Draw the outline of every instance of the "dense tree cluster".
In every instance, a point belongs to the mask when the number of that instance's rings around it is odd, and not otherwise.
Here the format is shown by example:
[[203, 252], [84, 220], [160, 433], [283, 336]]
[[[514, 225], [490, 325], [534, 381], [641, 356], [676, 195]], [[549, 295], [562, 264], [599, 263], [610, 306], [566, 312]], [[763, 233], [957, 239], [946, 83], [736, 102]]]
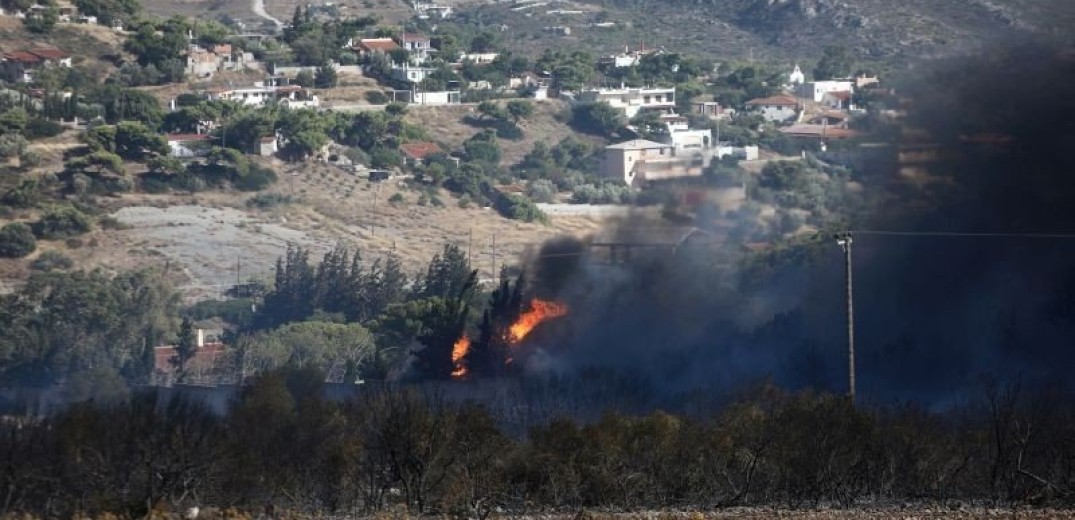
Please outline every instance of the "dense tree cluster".
[[3, 512], [21, 511], [48, 516], [109, 512], [139, 517], [151, 509], [217, 506], [256, 510], [266, 507], [324, 513], [373, 513], [397, 505], [419, 513], [485, 518], [494, 508], [509, 511], [558, 510], [597, 507], [622, 510], [770, 505], [789, 507], [849, 507], [896, 500], [930, 504], [982, 500], [997, 504], [1071, 505], [1073, 442], [1072, 400], [1060, 394], [987, 386], [982, 398], [940, 414], [910, 408], [876, 409], [851, 407], [845, 398], [807, 393], [792, 395], [766, 388], [705, 417], [678, 416], [660, 412], [637, 416], [608, 413], [598, 421], [581, 423], [565, 418], [532, 427], [524, 437], [507, 433], [486, 409], [445, 399], [451, 389], [367, 389], [344, 401], [327, 401], [322, 390], [323, 374], [309, 368], [267, 372], [245, 388], [224, 417], [177, 397], [144, 392], [112, 403], [87, 402], [40, 421], [0, 423], [0, 467], [7, 492]]
[[122, 374], [133, 382], [145, 381], [153, 365], [153, 347], [164, 342], [174, 330], [174, 318], [178, 312], [178, 301], [169, 284], [163, 280], [159, 271], [138, 271], [112, 276], [100, 271], [87, 272], [50, 272], [33, 275], [21, 290], [0, 297], [0, 379], [30, 387], [44, 387], [78, 376], [108, 372], [115, 375]]

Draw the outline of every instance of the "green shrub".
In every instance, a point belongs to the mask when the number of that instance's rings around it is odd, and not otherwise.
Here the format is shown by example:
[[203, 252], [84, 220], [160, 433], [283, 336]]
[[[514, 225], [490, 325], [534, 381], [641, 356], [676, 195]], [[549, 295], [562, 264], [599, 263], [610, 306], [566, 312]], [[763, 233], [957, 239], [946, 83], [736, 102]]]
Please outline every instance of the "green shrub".
[[219, 318], [233, 325], [244, 326], [251, 322], [253, 315], [252, 306], [256, 301], [249, 298], [239, 298], [225, 301], [209, 300], [199, 302], [181, 312], [184, 317], [188, 317], [194, 320], [204, 320], [214, 318]]
[[48, 271], [69, 269], [75, 264], [69, 257], [57, 251], [51, 250], [44, 252], [30, 264], [30, 267], [35, 270], [48, 272]]
[[503, 194], [498, 198], [496, 206], [497, 211], [507, 218], [529, 222], [536, 222], [547, 223], [547, 216], [529, 199], [524, 196], [515, 194]]
[[98, 221], [99, 226], [103, 229], [110, 230], [123, 230], [130, 229], [131, 226], [120, 221], [114, 217], [106, 215], [99, 218]]
[[35, 206], [40, 199], [41, 195], [41, 191], [39, 183], [35, 180], [31, 179], [26, 179], [13, 188], [9, 190], [0, 198], [0, 202], [15, 208], [30, 208]]
[[42, 163], [42, 157], [37, 153], [31, 150], [24, 150], [19, 156], [20, 168], [26, 169], [38, 166]]
[[27, 125], [23, 133], [29, 139], [43, 138], [52, 137], [60, 134], [64, 131], [64, 127], [60, 124], [56, 122], [40, 118], [34, 118], [29, 120]]
[[0, 257], [9, 258], [21, 258], [33, 252], [36, 248], [36, 240], [30, 227], [23, 223], [10, 223], [0, 229]]
[[365, 95], [366, 100], [371, 104], [376, 105], [382, 105], [386, 104], [390, 101], [388, 96], [384, 92], [380, 91], [368, 91]]
[[251, 164], [246, 174], [233, 179], [232, 183], [235, 188], [241, 191], [258, 191], [268, 187], [278, 179], [275, 173], [272, 169]]
[[404, 198], [402, 194], [397, 192], [388, 199], [388, 202], [392, 204], [399, 204], [405, 202]]
[[41, 239], [54, 239], [78, 236], [92, 230], [92, 224], [87, 216], [73, 207], [67, 206], [58, 206], [49, 209], [39, 220], [32, 225], [34, 235]]
[[246, 206], [262, 209], [266, 209], [282, 205], [292, 204], [295, 200], [292, 196], [278, 193], [262, 193], [254, 196], [246, 201]]

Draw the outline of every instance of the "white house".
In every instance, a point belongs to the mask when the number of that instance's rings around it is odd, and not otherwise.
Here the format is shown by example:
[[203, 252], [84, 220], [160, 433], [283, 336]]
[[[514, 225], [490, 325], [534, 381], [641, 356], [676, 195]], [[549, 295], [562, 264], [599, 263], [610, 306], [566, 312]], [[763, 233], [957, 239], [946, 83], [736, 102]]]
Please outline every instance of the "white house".
[[755, 145], [743, 146], [734, 146], [723, 144], [716, 147], [714, 156], [718, 159], [722, 158], [726, 156], [731, 156], [741, 160], [751, 161], [759, 159], [759, 147]]
[[657, 52], [657, 49], [646, 49], [641, 43], [637, 49], [631, 49], [625, 45], [624, 51], [618, 54], [605, 56], [599, 59], [599, 65], [616, 68], [621, 68], [630, 67], [638, 64], [644, 56]]
[[259, 145], [258, 154], [261, 156], [267, 157], [275, 155], [279, 149], [277, 136], [267, 136], [259, 139]]
[[854, 87], [854, 81], [850, 80], [829, 80], [827, 81], [815, 81], [801, 84], [798, 89], [798, 95], [804, 98], [813, 100], [815, 102], [822, 102], [825, 93], [843, 91], [852, 92]]
[[646, 163], [661, 162], [666, 162], [674, 158], [675, 152], [673, 145], [639, 139], [611, 145], [606, 147], [601, 165], [601, 173], [610, 178], [622, 179], [627, 185], [634, 185], [640, 174], [644, 172]]
[[622, 110], [628, 118], [632, 118], [644, 109], [651, 110], [671, 111], [675, 106], [675, 88], [631, 88], [622, 86], [617, 89], [597, 89], [585, 90], [579, 93], [578, 98], [579, 102], [605, 102], [615, 108]]
[[227, 100], [236, 101], [249, 106], [263, 106], [273, 100], [279, 101], [284, 108], [296, 108], [315, 107], [319, 106], [319, 99], [298, 85], [285, 85], [279, 86], [265, 85], [265, 82], [259, 82], [253, 86], [241, 88], [212, 90], [207, 93], [210, 100]]
[[390, 75], [393, 79], [409, 82], [414, 84], [421, 83], [427, 77], [436, 71], [436, 68], [429, 67], [413, 66], [407, 63], [400, 65], [393, 65]]
[[170, 150], [170, 156], [177, 158], [191, 158], [204, 156], [209, 153], [211, 136], [204, 134], [167, 134], [167, 140]]
[[413, 3], [413, 7], [420, 19], [427, 19], [432, 18], [443, 19], [447, 19], [451, 17], [453, 13], [453, 7], [446, 5], [439, 5], [435, 3], [425, 3], [417, 1]]
[[766, 98], [756, 98], [745, 103], [747, 107], [756, 111], [760, 112], [761, 116], [768, 121], [779, 122], [785, 122], [797, 118], [800, 108], [800, 101], [791, 95], [778, 95]]
[[420, 34], [405, 33], [399, 36], [398, 42], [400, 46], [408, 51], [413, 59], [420, 61], [426, 60], [433, 49], [429, 38]]
[[461, 100], [461, 92], [456, 89], [451, 91], [423, 92], [414, 92], [412, 97], [411, 104], [420, 105], [437, 105], [460, 104]]
[[711, 129], [679, 129], [670, 132], [670, 136], [671, 144], [679, 151], [694, 151], [703, 152], [710, 149], [714, 143]]
[[826, 92], [822, 97], [821, 103], [838, 110], [850, 110], [854, 108], [852, 102], [852, 93], [849, 91], [834, 91], [830, 92]]
[[492, 53], [471, 53], [461, 54], [459, 58], [459, 64], [468, 61], [472, 62], [477, 65], [488, 65], [498, 58], [499, 54], [494, 52]]

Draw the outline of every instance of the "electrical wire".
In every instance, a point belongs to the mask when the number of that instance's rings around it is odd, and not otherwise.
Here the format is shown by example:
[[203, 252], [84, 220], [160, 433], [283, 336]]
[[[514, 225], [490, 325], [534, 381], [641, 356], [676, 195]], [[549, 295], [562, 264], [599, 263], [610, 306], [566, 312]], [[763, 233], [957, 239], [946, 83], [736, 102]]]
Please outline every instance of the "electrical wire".
[[1043, 239], [1075, 239], [1075, 234], [1071, 233], [1023, 233], [1001, 232], [958, 232], [936, 231], [902, 231], [880, 230], [851, 230], [852, 235], [881, 236], [902, 236], [925, 237], [953, 237], [976, 238], [1020, 238]]

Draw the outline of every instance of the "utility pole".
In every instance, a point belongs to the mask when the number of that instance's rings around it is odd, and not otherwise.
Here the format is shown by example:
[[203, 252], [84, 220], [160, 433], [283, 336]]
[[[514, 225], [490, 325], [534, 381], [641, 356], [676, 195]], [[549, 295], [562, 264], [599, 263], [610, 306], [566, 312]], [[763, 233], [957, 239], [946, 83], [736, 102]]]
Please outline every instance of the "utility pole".
[[492, 262], [492, 269], [491, 276], [495, 284], [497, 279], [496, 264], [497, 251], [496, 244], [496, 234], [495, 231], [492, 235], [492, 250], [491, 254]]
[[852, 404], [854, 404], [856, 395], [855, 352], [854, 343], [853, 293], [852, 243], [852, 233], [848, 231], [836, 235], [837, 244], [841, 246], [844, 252], [845, 270], [846, 304], [848, 358], [849, 379], [848, 396]]

